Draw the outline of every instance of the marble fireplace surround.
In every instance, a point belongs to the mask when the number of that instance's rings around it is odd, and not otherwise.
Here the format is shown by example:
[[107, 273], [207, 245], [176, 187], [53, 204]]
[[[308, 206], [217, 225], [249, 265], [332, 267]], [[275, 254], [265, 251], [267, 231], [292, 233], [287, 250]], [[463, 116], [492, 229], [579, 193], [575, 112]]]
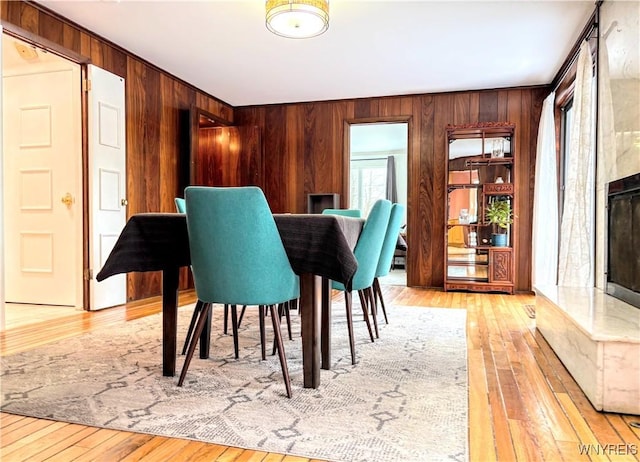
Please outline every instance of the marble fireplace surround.
[[536, 327], [546, 340], [587, 396], [595, 410], [640, 415], [640, 309], [608, 295], [598, 288], [575, 288], [552, 286], [536, 287]]

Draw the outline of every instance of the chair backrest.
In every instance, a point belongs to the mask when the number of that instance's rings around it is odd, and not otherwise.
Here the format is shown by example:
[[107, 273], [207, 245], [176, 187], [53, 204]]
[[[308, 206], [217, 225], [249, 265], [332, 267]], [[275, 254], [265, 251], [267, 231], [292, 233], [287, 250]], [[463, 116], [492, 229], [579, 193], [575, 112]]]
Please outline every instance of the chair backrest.
[[[372, 285], [375, 275], [390, 215], [391, 206], [391, 202], [385, 199], [381, 199], [375, 202], [366, 220], [354, 250], [354, 254], [358, 263], [358, 267], [352, 281], [352, 290], [359, 290], [364, 289]], [[339, 283], [334, 282], [333, 287], [337, 289], [344, 290], [344, 286]]]
[[178, 213], [186, 213], [186, 210], [185, 199], [176, 197], [174, 200], [175, 202], [176, 209]]
[[192, 186], [186, 188], [185, 193], [191, 262], [197, 297], [204, 302], [251, 305], [268, 305], [291, 300], [299, 297], [299, 281], [292, 269], [274, 219], [262, 190], [256, 187], [231, 187], [227, 188]]
[[405, 208], [402, 204], [394, 203], [391, 208], [391, 212], [379, 260], [375, 276], [380, 277], [389, 274], [393, 258], [397, 243]]
[[358, 209], [336, 209], [329, 208], [322, 210], [322, 214], [339, 215], [352, 217], [359, 218], [361, 217], [361, 211]]

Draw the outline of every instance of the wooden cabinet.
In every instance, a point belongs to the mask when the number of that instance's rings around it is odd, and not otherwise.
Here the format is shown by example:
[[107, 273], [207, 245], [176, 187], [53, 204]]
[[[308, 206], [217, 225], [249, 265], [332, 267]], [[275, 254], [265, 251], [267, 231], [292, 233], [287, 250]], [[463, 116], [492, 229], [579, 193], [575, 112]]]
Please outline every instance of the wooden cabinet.
[[[492, 203], [503, 202], [511, 212], [511, 217], [516, 217], [515, 200], [517, 194], [514, 177], [516, 157], [516, 149], [513, 124], [496, 122], [470, 125], [451, 125], [446, 127], [447, 143], [446, 187], [444, 235], [445, 290], [460, 290], [514, 293], [514, 250], [517, 220], [501, 228], [487, 221], [487, 211]], [[500, 244], [500, 239], [492, 234], [503, 234], [504, 243]]]

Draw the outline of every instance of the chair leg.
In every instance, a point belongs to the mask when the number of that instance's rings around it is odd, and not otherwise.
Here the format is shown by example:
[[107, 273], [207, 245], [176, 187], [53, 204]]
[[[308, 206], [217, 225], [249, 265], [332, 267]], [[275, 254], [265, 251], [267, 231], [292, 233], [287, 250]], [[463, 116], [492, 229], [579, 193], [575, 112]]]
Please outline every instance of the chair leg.
[[198, 318], [198, 316], [201, 311], [204, 303], [200, 300], [198, 300], [195, 306], [190, 322], [185, 340], [182, 351], [182, 355], [185, 355], [187, 349], [195, 326]]
[[378, 278], [375, 278], [373, 284], [374, 292], [377, 296], [380, 302], [382, 309], [386, 325], [387, 323], [388, 325], [388, 321], [385, 304], [382, 293], [380, 284]]
[[246, 310], [247, 305], [243, 305], [240, 316], [238, 322], [238, 327], [240, 327], [242, 321]]
[[346, 290], [344, 293], [346, 309], [346, 313], [348, 330], [350, 346], [352, 362], [352, 365], [356, 365], [355, 345], [353, 328], [352, 309], [352, 292]]
[[195, 330], [194, 334], [191, 339], [181, 373], [178, 383], [178, 386], [182, 386], [189, 366], [191, 361], [197, 344], [205, 324], [207, 322], [209, 313], [212, 305], [209, 303], [203, 303], [202, 308], [200, 311], [198, 321]]
[[265, 315], [266, 305], [258, 305], [259, 314], [260, 336], [261, 346], [262, 360], [266, 360], [266, 343], [265, 336], [266, 338], [265, 325]]
[[369, 318], [368, 308], [368, 304], [367, 300], [363, 291], [358, 291], [359, 296], [364, 317], [370, 336], [371, 342], [374, 342], [374, 336], [373, 332]]
[[[286, 304], [287, 302], [283, 303], [279, 303], [277, 309], [279, 321], [281, 324], [283, 312], [285, 311]], [[275, 355], [276, 353], [277, 347], [277, 343], [275, 337], [274, 338], [272, 349], [272, 353], [270, 354]], [[289, 335], [291, 338], [291, 333], [289, 330]]]
[[230, 305], [226, 304], [224, 306], [224, 327], [223, 331], [225, 335], [227, 334], [228, 330], [228, 318], [229, 306]]
[[238, 359], [239, 357], [239, 352], [238, 331], [238, 327], [237, 306], [235, 305], [231, 305], [232, 328], [233, 332], [234, 344], [234, 348], [235, 358]]
[[[228, 315], [229, 305], [225, 303], [224, 308], [224, 331], [223, 329], [224, 334], [228, 334]], [[246, 308], [246, 305], [243, 305], [243, 306], [238, 322], [238, 327], [240, 327]]]
[[291, 319], [290, 314], [290, 310], [291, 304], [294, 302], [290, 301], [284, 304], [284, 310], [287, 324], [289, 340], [292, 340]]
[[378, 309], [375, 298], [375, 293], [372, 286], [368, 287], [370, 288], [365, 289], [365, 298], [368, 298], [368, 302], [373, 316], [374, 322], [374, 329], [376, 334], [376, 338], [379, 338], [379, 334], [377, 317]]
[[280, 362], [285, 383], [286, 390], [288, 399], [292, 397], [289, 373], [284, 349], [282, 337], [280, 329], [279, 317], [276, 312], [276, 308], [275, 305], [271, 305], [270, 308], [273, 327], [275, 339], [278, 347], [279, 357]]

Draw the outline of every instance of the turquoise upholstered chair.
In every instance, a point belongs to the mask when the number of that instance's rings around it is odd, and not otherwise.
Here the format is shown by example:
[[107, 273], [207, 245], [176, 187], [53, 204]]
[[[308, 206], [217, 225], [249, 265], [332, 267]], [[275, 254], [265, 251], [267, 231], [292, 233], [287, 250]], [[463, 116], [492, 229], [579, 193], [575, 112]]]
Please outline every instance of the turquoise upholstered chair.
[[[196, 304], [188, 329], [183, 347], [182, 354], [185, 354], [194, 329], [197, 317], [202, 308], [202, 304], [199, 300]], [[186, 213], [186, 208], [185, 199], [176, 197], [174, 200], [176, 207], [178, 213]], [[225, 305], [224, 310], [224, 333], [227, 334], [228, 321], [229, 305]], [[242, 309], [238, 325], [240, 324], [246, 309], [246, 304]], [[287, 318], [288, 322], [289, 334], [291, 340], [291, 331], [289, 318]], [[238, 355], [236, 350], [236, 360]], [[264, 347], [263, 350], [263, 360], [264, 356]]]
[[258, 305], [261, 315], [261, 334], [264, 327], [262, 308], [268, 306], [270, 310], [274, 333], [288, 397], [291, 397], [291, 387], [276, 305], [299, 297], [299, 279], [292, 269], [270, 209], [262, 191], [256, 187], [238, 187], [224, 188], [194, 186], [186, 188], [185, 192], [191, 263], [197, 297], [205, 303], [205, 309], [200, 313], [194, 335], [191, 340], [178, 385], [182, 385], [196, 345], [213, 303], [227, 304], [231, 306], [235, 348], [237, 349], [237, 305]]
[[358, 263], [358, 268], [353, 278], [351, 290], [347, 290], [344, 285], [332, 280], [332, 289], [344, 291], [348, 329], [352, 361], [352, 365], [356, 363], [355, 354], [355, 344], [353, 331], [352, 310], [352, 290], [358, 291], [367, 327], [372, 343], [374, 339], [367, 308], [370, 303], [370, 298], [365, 296], [373, 283], [389, 219], [391, 207], [391, 202], [382, 198], [375, 202], [367, 218], [353, 253]]
[[405, 208], [402, 204], [394, 203], [391, 209], [390, 217], [385, 236], [373, 283], [374, 304], [373, 309], [377, 309], [376, 299], [379, 299], [383, 312], [386, 324], [388, 321], [386, 310], [380, 285], [378, 278], [388, 275], [390, 271], [402, 222], [403, 220]]
[[186, 213], [186, 210], [185, 199], [176, 197], [174, 200], [177, 212], [180, 213]]
[[361, 216], [361, 211], [357, 209], [333, 209], [330, 208], [322, 210], [322, 214], [340, 215], [345, 216], [360, 218]]

